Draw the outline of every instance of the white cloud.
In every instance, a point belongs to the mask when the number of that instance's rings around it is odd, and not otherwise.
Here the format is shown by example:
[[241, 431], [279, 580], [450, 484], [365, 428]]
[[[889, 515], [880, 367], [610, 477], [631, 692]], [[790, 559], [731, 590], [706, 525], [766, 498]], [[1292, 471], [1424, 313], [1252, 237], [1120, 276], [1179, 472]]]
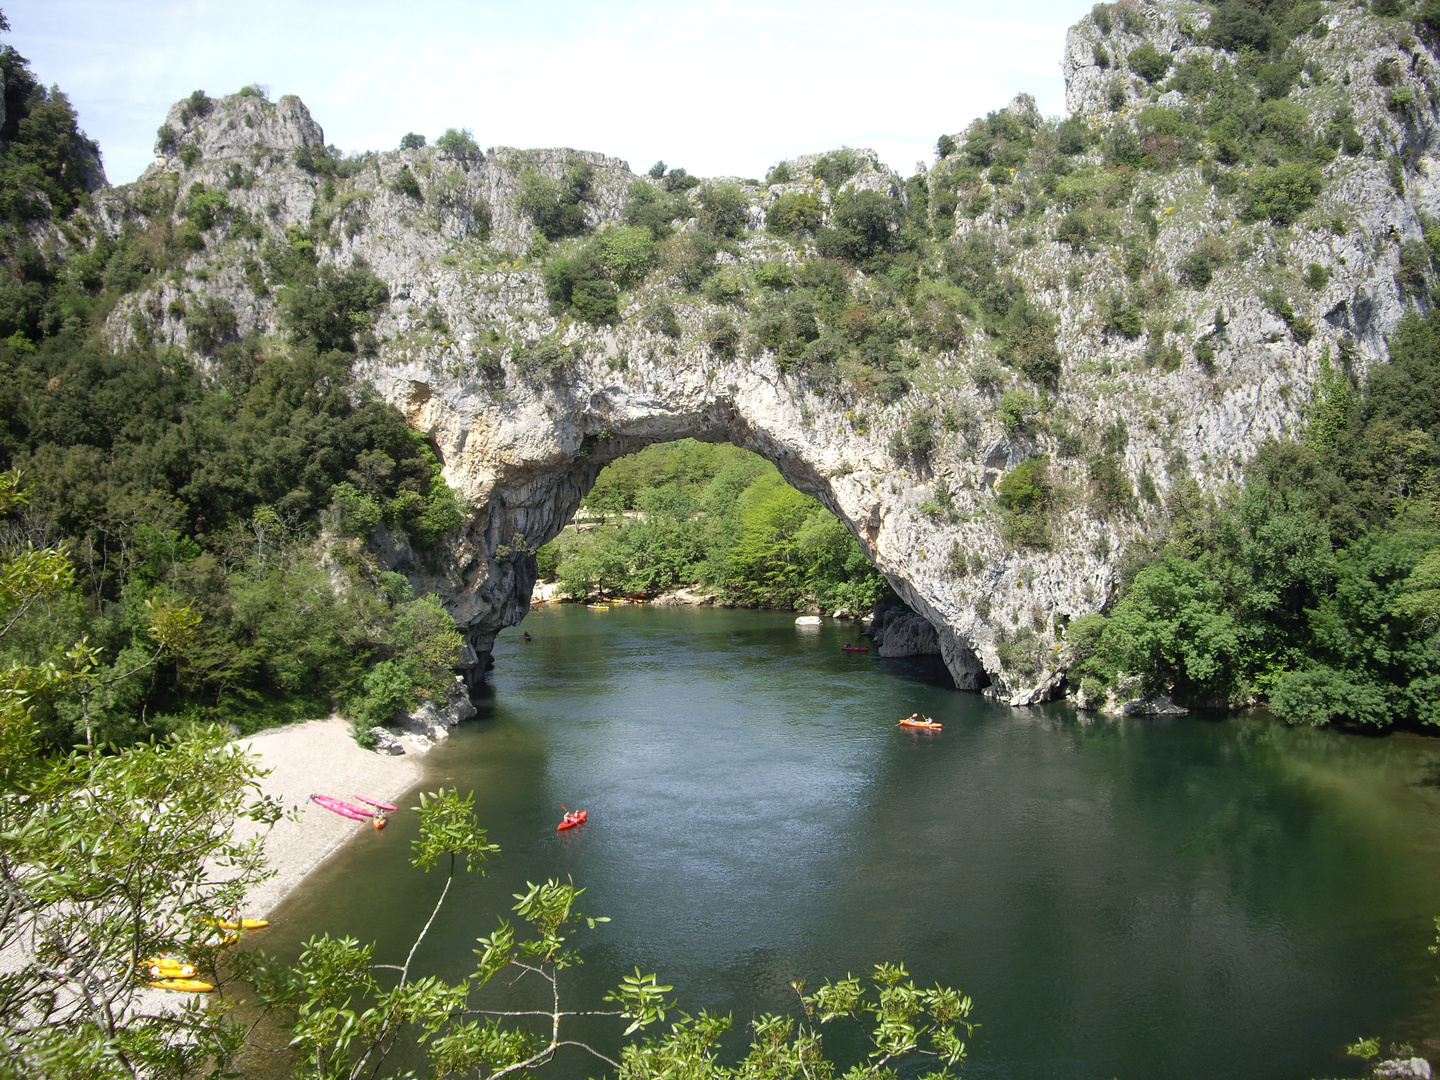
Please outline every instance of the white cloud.
[[936, 137], [1028, 90], [1051, 115], [1063, 111], [1060, 63], [1065, 29], [1087, 9], [1084, 3], [1020, 0], [1006, 6], [902, 0], [885, 5], [844, 0], [766, 3], [762, 0], [505, 3], [417, 1], [408, 3], [187, 0], [10, 0], [11, 44], [30, 59], [38, 77], [68, 92], [88, 133], [100, 142], [112, 183], [131, 180], [150, 162], [155, 129], [171, 103], [197, 87], [219, 95], [254, 80], [303, 98], [331, 141], [348, 150], [392, 148], [406, 130], [433, 137], [448, 126], [471, 127], [482, 145], [573, 146], [623, 157], [640, 170], [659, 157], [699, 174], [757, 176], [780, 157], [842, 145], [869, 146], [902, 172], [929, 156]]

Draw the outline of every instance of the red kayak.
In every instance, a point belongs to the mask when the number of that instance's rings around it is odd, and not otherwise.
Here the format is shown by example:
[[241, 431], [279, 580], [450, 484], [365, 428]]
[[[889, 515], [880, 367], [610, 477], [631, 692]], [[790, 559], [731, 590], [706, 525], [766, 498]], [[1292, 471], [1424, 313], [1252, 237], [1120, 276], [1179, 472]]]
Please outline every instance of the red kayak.
[[841, 646], [842, 651], [853, 653], [867, 653], [871, 650], [867, 647], [846, 644]]
[[[563, 831], [577, 826], [586, 822], [588, 815], [588, 810], [584, 810], [573, 812], [567, 810], [561, 822], [557, 827], [557, 831]], [[562, 805], [562, 811], [566, 808]]]
[[312, 794], [309, 799], [317, 804], [338, 814], [359, 821], [365, 821], [374, 816], [375, 811], [328, 796]]

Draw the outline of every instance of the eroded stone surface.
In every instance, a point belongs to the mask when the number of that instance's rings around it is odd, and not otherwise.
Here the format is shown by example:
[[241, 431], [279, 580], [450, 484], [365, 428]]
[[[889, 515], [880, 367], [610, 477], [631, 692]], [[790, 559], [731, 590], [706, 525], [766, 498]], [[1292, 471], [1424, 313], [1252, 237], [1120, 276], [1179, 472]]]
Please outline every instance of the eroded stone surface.
[[[592, 168], [594, 198], [585, 211], [595, 229], [618, 224], [633, 175], [624, 161], [578, 151], [490, 149], [481, 160], [454, 160], [435, 148], [381, 153], [354, 178], [337, 185], [296, 165], [324, 136], [299, 100], [221, 99], [210, 115], [183, 120], [179, 105], [166, 118], [175, 145], [201, 151], [190, 166], [177, 148], [161, 154], [144, 182], [177, 186], [179, 208], [196, 182], [224, 191], [263, 235], [216, 240], [189, 262], [187, 280], [167, 280], [111, 317], [107, 331], [118, 346], [134, 336], [137, 309], [157, 339], [186, 347], [186, 330], [172, 303], [205, 292], [235, 307], [240, 332], [279, 333], [275, 297], [257, 293], [246, 263], [293, 225], [321, 233], [320, 259], [344, 266], [363, 259], [388, 286], [392, 300], [374, 328], [381, 345], [363, 372], [437, 446], [448, 478], [474, 507], [471, 521], [441, 553], [421, 558], [394, 538], [382, 537], [377, 550], [424, 590], [437, 590], [466, 632], [473, 675], [483, 674], [495, 635], [526, 615], [536, 575], [533, 550], [564, 527], [604, 464], [656, 442], [685, 438], [730, 442], [768, 457], [794, 487], [817, 498], [843, 521], [906, 603], [934, 628], [939, 651], [959, 687], [983, 687], [1013, 705], [1049, 700], [1062, 691], [1065, 660], [1058, 627], [1107, 603], [1124, 550], [1161, 520], [1158, 507], [1141, 502], [1133, 514], [1105, 517], [1086, 509], [1086, 460], [1069, 454], [1049, 429], [1006, 431], [993, 393], [977, 386], [970, 369], [991, 348], [978, 328], [956, 350], [924, 355], [908, 395], [888, 405], [844, 389], [821, 393], [780, 369], [773, 353], [728, 357], [710, 347], [706, 323], [726, 310], [678, 288], [663, 267], [626, 298], [616, 327], [579, 326], [550, 314], [538, 265], [518, 258], [537, 237], [515, 198], [525, 168], [558, 180], [577, 162]], [[1101, 312], [1107, 296], [1130, 287], [1114, 258], [1074, 251], [1052, 239], [1064, 207], [1050, 206], [1033, 242], [1012, 234], [1003, 198], [977, 219], [956, 217], [959, 234], [984, 231], [1034, 298], [1056, 317], [1063, 372], [1048, 409], [1088, 437], [1123, 418], [1130, 434], [1121, 461], [1125, 480], [1163, 495], [1189, 476], [1210, 492], [1239, 479], [1241, 465], [1264, 440], [1296, 432], [1319, 377], [1322, 354], [1347, 334], [1354, 340], [1353, 373], [1361, 377], [1406, 308], [1395, 282], [1400, 242], [1422, 238], [1421, 215], [1440, 212], [1432, 94], [1421, 92], [1417, 114], [1399, 123], [1366, 73], [1377, 55], [1397, 55], [1417, 86], [1436, 75], [1431, 54], [1359, 11], [1328, 11], [1329, 36], [1307, 45], [1325, 80], [1305, 76], [1294, 95], [1306, 104], [1350, 74], [1359, 131], [1382, 152], [1335, 160], [1318, 204], [1293, 230], [1247, 229], [1246, 254], [1204, 290], [1179, 290], [1166, 301], [1165, 320], [1198, 329], [1227, 317], [1209, 370], [1187, 353], [1170, 372], [1144, 361], [1145, 342], [1105, 337]], [[1183, 60], [1207, 16], [1199, 4], [1146, 5], [1144, 36], [1119, 30], [1104, 38], [1088, 15], [1069, 34], [1064, 58], [1068, 106], [1082, 117], [1097, 109], [1116, 74], [1095, 64], [1097, 43], [1117, 57], [1146, 39]], [[1238, 225], [1193, 166], [1145, 178], [1158, 197], [1160, 223], [1150, 255], [1169, 276], [1202, 235], [1230, 237]], [[1004, 540], [993, 487], [1005, 472], [1035, 454], [1049, 454], [1054, 482], [1075, 495], [1054, 512], [1049, 550], [1016, 548]], [[1317, 332], [1301, 344], [1258, 296], [1282, 256], [1290, 266], [1323, 265], [1331, 275], [1322, 290], [1292, 293]], [[938, 445], [925, 461], [896, 460], [890, 438], [923, 408], [968, 420], [937, 431]], [[797, 263], [813, 253], [757, 232], [740, 241], [741, 266], [772, 258]], [[864, 151], [852, 186], [902, 193], [901, 180]], [[745, 186], [752, 226], [762, 224], [764, 207], [787, 190], [824, 190], [800, 179], [770, 187]], [[120, 189], [96, 196], [98, 224], [117, 235], [130, 197]], [[651, 329], [642, 312], [660, 298], [673, 302], [681, 333], [677, 339]], [[1390, 186], [1386, 156], [1411, 161], [1403, 197]], [[516, 342], [553, 348], [549, 362], [524, 362]], [[418, 178], [419, 200], [394, 186], [403, 169]], [[1022, 96], [1010, 108], [1034, 110]]]

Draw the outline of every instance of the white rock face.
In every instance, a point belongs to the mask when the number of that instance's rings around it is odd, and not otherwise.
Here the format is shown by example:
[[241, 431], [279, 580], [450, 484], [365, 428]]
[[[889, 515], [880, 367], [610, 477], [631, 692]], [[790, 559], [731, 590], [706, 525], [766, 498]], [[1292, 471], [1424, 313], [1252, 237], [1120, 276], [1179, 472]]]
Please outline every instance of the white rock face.
[[[773, 352], [732, 356], [711, 346], [706, 324], [727, 310], [679, 288], [663, 267], [625, 297], [620, 323], [599, 329], [551, 315], [539, 267], [523, 256], [538, 236], [516, 201], [525, 170], [559, 181], [576, 164], [593, 172], [586, 219], [596, 230], [618, 225], [633, 175], [624, 161], [579, 151], [491, 149], [479, 160], [455, 160], [434, 149], [380, 153], [341, 182], [297, 165], [323, 145], [323, 134], [298, 99], [225, 98], [204, 118], [170, 110], [171, 140], [142, 183], [176, 190], [175, 225], [195, 183], [224, 192], [254, 229], [206, 241], [180, 281], [168, 280], [107, 324], [117, 346], [135, 337], [137, 320], [158, 340], [188, 346], [174, 303], [207, 294], [235, 307], [238, 332], [278, 333], [276, 299], [256, 287], [256, 257], [292, 225], [321, 234], [320, 260], [346, 267], [363, 259], [388, 286], [391, 301], [374, 328], [380, 345], [362, 372], [438, 448], [448, 481], [464, 491], [474, 515], [440, 558], [421, 559], [402, 544], [386, 546], [385, 560], [442, 597], [467, 635], [475, 679], [483, 673], [495, 634], [526, 615], [536, 578], [533, 549], [561, 531], [604, 464], [656, 442], [685, 438], [731, 442], [770, 459], [788, 482], [834, 511], [906, 603], [933, 628], [937, 648], [957, 683], [1020, 706], [1063, 693], [1062, 626], [1110, 600], [1121, 555], [1163, 520], [1158, 504], [1182, 480], [1212, 493], [1240, 479], [1242, 464], [1264, 441], [1298, 432], [1327, 352], [1362, 377], [1407, 308], [1395, 280], [1402, 242], [1422, 239], [1422, 214], [1440, 215], [1433, 56], [1361, 11], [1327, 8], [1328, 37], [1305, 43], [1319, 73], [1304, 76], [1294, 97], [1308, 107], [1345, 83], [1368, 152], [1332, 162], [1318, 204], [1290, 229], [1241, 224], [1193, 165], [1140, 177], [1155, 204], [1152, 266], [1172, 287], [1160, 304], [1160, 340], [1185, 345], [1167, 365], [1146, 357], [1146, 342], [1105, 334], [1105, 298], [1133, 287], [1108, 250], [1075, 251], [1055, 240], [1062, 205], [1022, 226], [1007, 195], [975, 218], [956, 217], [959, 236], [982, 235], [1056, 322], [1063, 369], [1041, 425], [1006, 429], [995, 389], [977, 385], [972, 366], [992, 348], [978, 327], [957, 349], [922, 355], [907, 395], [886, 405], [857, 391], [820, 389], [781, 369]], [[1120, 70], [1124, 55], [1147, 39], [1177, 60], [1212, 52], [1194, 42], [1207, 17], [1199, 4], [1144, 5], [1142, 34], [1117, 26], [1104, 36], [1088, 14], [1068, 35], [1064, 59], [1069, 109], [1099, 124], [1112, 83], [1136, 106], [1144, 85]], [[1018, 547], [1006, 540], [993, 488], [1006, 472], [1036, 454], [1048, 455], [1053, 482], [1067, 495], [1052, 513], [1049, 547]], [[1133, 513], [1103, 514], [1088, 507], [1086, 447], [1119, 419], [1129, 431], [1120, 462], [1123, 482], [1142, 492]], [[1173, 288], [1178, 264], [1204, 236], [1219, 239], [1233, 255], [1206, 289]], [[1417, 112], [1400, 122], [1369, 73], [1378, 56], [1403, 57], [1404, 79], [1419, 88]], [[743, 188], [756, 227], [774, 198], [796, 190], [831, 196], [806, 175], [814, 159], [797, 157], [789, 183]], [[796, 265], [814, 253], [760, 232], [741, 239], [738, 268], [778, 259]], [[934, 414], [936, 446], [923, 460], [896, 458], [891, 439], [916, 417]], [[850, 186], [903, 193], [902, 180], [860, 151]], [[98, 225], [118, 235], [133, 193], [122, 188], [96, 196]], [[1279, 280], [1314, 334], [1296, 335], [1260, 293]], [[679, 337], [656, 330], [644, 312], [655, 300], [673, 303]], [[1191, 344], [1218, 322], [1213, 363], [1200, 365]], [[1298, 272], [1314, 262], [1329, 273], [1319, 289], [1301, 287]], [[1389, 156], [1404, 158], [1404, 196], [1392, 187]], [[417, 179], [419, 198], [396, 186], [405, 169]], [[1027, 389], [1012, 372], [1005, 386]], [[1022, 96], [1011, 110], [1034, 110]]]

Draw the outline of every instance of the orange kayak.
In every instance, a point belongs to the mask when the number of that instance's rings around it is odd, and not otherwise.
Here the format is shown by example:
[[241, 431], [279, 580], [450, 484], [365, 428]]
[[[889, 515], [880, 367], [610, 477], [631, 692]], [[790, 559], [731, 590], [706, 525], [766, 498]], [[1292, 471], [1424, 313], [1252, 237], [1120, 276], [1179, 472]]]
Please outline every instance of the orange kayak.
[[921, 720], [916, 714], [899, 721], [899, 726], [909, 728], [940, 731], [943, 725], [927, 717]]
[[557, 827], [557, 831], [563, 831], [585, 823], [588, 817], [588, 810], [582, 810], [577, 812], [566, 812], [562, 821]]
[[842, 652], [843, 651], [854, 653], [867, 653], [870, 651], [868, 647], [852, 645], [841, 645]]

